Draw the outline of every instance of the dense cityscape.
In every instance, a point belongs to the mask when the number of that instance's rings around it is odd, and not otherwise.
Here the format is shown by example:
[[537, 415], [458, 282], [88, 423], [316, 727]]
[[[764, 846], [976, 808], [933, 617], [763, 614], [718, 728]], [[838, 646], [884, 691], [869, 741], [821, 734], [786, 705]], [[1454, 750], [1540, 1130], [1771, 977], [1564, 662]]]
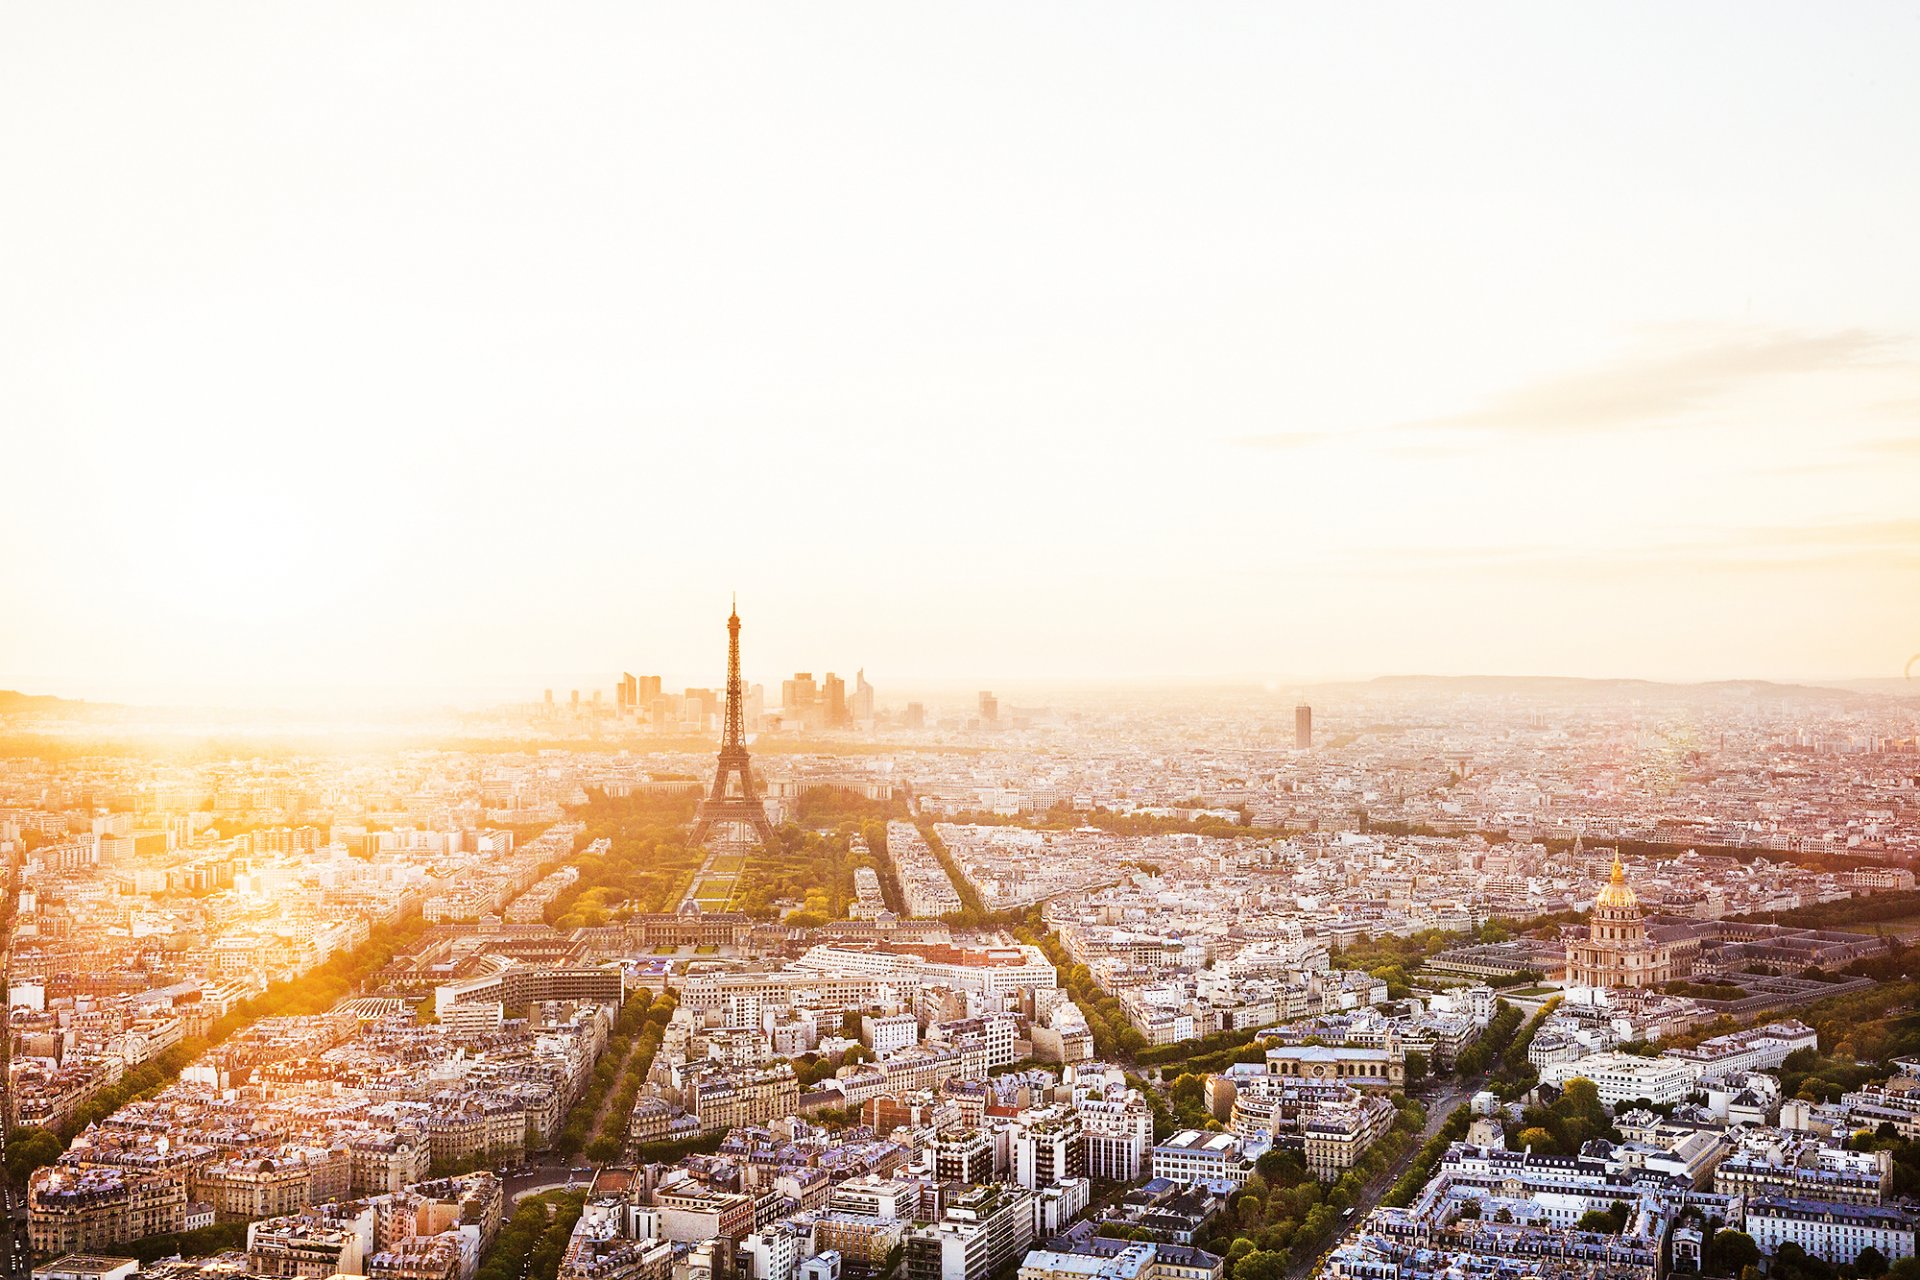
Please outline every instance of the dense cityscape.
[[1920, 1280], [1920, 0], [1368, 0], [1364, 3], [473, 0], [14, 0], [0, 15], [0, 1280]]
[[1907, 938], [1920, 930], [1920, 713], [1911, 699], [1819, 686], [1419, 680], [1315, 688], [1311, 704], [1260, 691], [1072, 698], [1057, 705], [888, 699], [867, 680], [795, 674], [771, 700], [741, 675], [736, 613], [725, 686], [664, 694], [657, 676], [469, 715], [440, 747], [180, 749], [105, 744], [99, 707], [13, 697], [0, 788], [7, 894], [9, 1272], [49, 1280], [352, 1275], [384, 1280], [1414, 1280], [1456, 1276], [1873, 1275], [1920, 1265], [1920, 1023]]

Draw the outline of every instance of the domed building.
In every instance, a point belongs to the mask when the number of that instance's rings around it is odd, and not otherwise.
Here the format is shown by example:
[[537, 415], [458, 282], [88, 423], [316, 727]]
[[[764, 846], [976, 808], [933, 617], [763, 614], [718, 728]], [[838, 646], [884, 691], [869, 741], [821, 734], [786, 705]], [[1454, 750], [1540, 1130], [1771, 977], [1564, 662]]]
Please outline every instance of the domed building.
[[1591, 916], [1588, 938], [1568, 943], [1566, 985], [1602, 988], [1659, 986], [1675, 978], [1675, 962], [1669, 945], [1651, 940], [1635, 894], [1626, 881], [1624, 867], [1616, 853], [1609, 882], [1598, 894]]

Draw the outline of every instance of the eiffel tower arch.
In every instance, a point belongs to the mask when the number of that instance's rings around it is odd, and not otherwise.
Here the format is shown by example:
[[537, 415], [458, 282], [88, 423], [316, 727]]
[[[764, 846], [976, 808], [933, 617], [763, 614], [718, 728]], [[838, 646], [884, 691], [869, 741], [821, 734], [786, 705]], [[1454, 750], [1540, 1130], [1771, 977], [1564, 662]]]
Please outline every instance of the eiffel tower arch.
[[729, 648], [724, 734], [712, 787], [697, 808], [691, 841], [698, 846], [710, 840], [743, 844], [755, 840], [764, 845], [772, 844], [773, 831], [754, 781], [744, 740], [744, 711], [739, 642], [741, 624], [736, 604], [728, 620]]

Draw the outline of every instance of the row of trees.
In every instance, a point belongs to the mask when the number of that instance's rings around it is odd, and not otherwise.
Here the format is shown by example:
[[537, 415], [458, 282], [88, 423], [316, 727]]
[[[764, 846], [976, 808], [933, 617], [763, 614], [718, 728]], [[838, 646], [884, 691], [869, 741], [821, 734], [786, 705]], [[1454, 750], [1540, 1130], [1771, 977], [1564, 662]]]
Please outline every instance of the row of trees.
[[[1769, 1259], [1766, 1274], [1769, 1280], [1864, 1280], [1885, 1275], [1895, 1280], [1920, 1280], [1920, 1259], [1904, 1258], [1890, 1263], [1885, 1254], [1870, 1245], [1859, 1251], [1851, 1262], [1836, 1265], [1809, 1254], [1795, 1242], [1783, 1242]], [[1713, 1274], [1738, 1276], [1745, 1280], [1759, 1280], [1759, 1249], [1749, 1236], [1737, 1230], [1721, 1230], [1712, 1237], [1712, 1245], [1706, 1264]]]
[[570, 1235], [581, 1214], [586, 1194], [582, 1191], [548, 1193], [522, 1199], [510, 1218], [502, 1225], [492, 1245], [476, 1271], [475, 1280], [555, 1280]]
[[[930, 821], [922, 821], [918, 828], [931, 853], [953, 885], [962, 903], [961, 911], [947, 913], [943, 918], [949, 923], [961, 927], [982, 927], [992, 923], [1012, 923], [1023, 918], [1022, 913], [997, 912], [986, 907], [974, 887], [961, 870]], [[1056, 958], [1056, 965], [1062, 962]]]
[[942, 819], [961, 824], [984, 825], [1014, 825], [1045, 830], [1069, 830], [1081, 827], [1092, 827], [1117, 834], [1132, 836], [1183, 833], [1237, 837], [1249, 836], [1279, 838], [1290, 834], [1286, 828], [1253, 826], [1250, 811], [1242, 806], [1233, 820], [1207, 815], [1188, 817], [1117, 812], [1103, 808], [1081, 810], [1057, 804], [1042, 814], [1002, 814], [984, 811], [957, 812]]
[[838, 786], [813, 786], [806, 789], [796, 798], [794, 812], [796, 821], [803, 826], [818, 828], [837, 825], [847, 821], [884, 823], [890, 819], [906, 819], [911, 815], [905, 794], [895, 794], [884, 800], [870, 798], [860, 791]]
[[1227, 1030], [1173, 1044], [1148, 1047], [1137, 1054], [1137, 1060], [1144, 1066], [1161, 1066], [1164, 1071], [1176, 1064], [1182, 1072], [1218, 1072], [1235, 1062], [1261, 1061], [1270, 1042], [1253, 1030]]
[[1328, 1185], [1316, 1180], [1293, 1151], [1274, 1149], [1261, 1157], [1255, 1175], [1232, 1197], [1231, 1212], [1210, 1227], [1202, 1246], [1226, 1256], [1227, 1280], [1284, 1280], [1293, 1258], [1313, 1255], [1328, 1245], [1341, 1228], [1343, 1211], [1360, 1200], [1367, 1186], [1401, 1158], [1426, 1123], [1426, 1113], [1417, 1101], [1396, 1094], [1397, 1117], [1391, 1127], [1357, 1162]]
[[369, 940], [351, 951], [340, 953], [300, 977], [271, 984], [262, 994], [237, 1006], [214, 1024], [207, 1036], [188, 1039], [130, 1069], [78, 1109], [64, 1134], [28, 1125], [13, 1132], [6, 1146], [5, 1166], [15, 1186], [23, 1186], [34, 1169], [57, 1160], [64, 1150], [66, 1137], [102, 1120], [127, 1103], [153, 1094], [168, 1085], [194, 1060], [252, 1022], [262, 1017], [316, 1014], [330, 1009], [341, 999], [361, 992], [392, 960], [395, 955], [418, 937], [424, 927], [416, 915], [372, 928]]
[[1920, 890], [1908, 890], [1810, 904], [1782, 912], [1758, 913], [1734, 919], [1813, 928], [1858, 925], [1920, 917]]
[[1521, 1028], [1524, 1017], [1520, 1009], [1504, 1000], [1498, 1000], [1493, 1018], [1478, 1038], [1457, 1056], [1454, 1066], [1456, 1073], [1464, 1079], [1479, 1076], [1498, 1064], [1503, 1064]]
[[[1036, 907], [1014, 930], [1019, 941], [1040, 947], [1055, 966], [1061, 983], [1087, 1020], [1092, 1036], [1096, 1056], [1109, 1060], [1130, 1057], [1146, 1048], [1146, 1037], [1135, 1028], [1118, 1001], [1098, 985], [1085, 965], [1073, 962], [1056, 935], [1046, 927]], [[951, 869], [951, 860], [941, 846], [935, 854]], [[963, 889], [962, 896], [964, 901], [972, 890]]]
[[1451, 1113], [1438, 1131], [1423, 1145], [1413, 1161], [1389, 1189], [1381, 1202], [1389, 1206], [1400, 1207], [1408, 1205], [1427, 1183], [1439, 1161], [1451, 1144], [1464, 1138], [1471, 1122], [1470, 1105], [1463, 1102]]
[[652, 992], [644, 989], [632, 994], [619, 1011], [605, 1052], [600, 1056], [588, 1085], [569, 1112], [555, 1145], [563, 1154], [572, 1155], [584, 1150], [590, 1158], [602, 1162], [616, 1159], [625, 1145], [627, 1123], [678, 1001], [670, 992], [656, 1000]]
[[1490, 1088], [1503, 1099], [1510, 1101], [1524, 1096], [1538, 1084], [1538, 1070], [1528, 1061], [1528, 1051], [1542, 1023], [1559, 1006], [1560, 998], [1556, 996], [1546, 1002], [1512, 1039], [1500, 1056], [1490, 1083]]

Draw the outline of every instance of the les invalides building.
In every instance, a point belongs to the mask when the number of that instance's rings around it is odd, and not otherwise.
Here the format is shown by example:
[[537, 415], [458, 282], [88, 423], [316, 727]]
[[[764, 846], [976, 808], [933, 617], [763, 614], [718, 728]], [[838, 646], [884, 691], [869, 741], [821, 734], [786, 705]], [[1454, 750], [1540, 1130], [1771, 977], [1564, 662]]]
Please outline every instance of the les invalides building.
[[1626, 881], [1623, 865], [1616, 854], [1609, 883], [1598, 894], [1590, 921], [1589, 938], [1568, 943], [1566, 985], [1601, 988], [1658, 986], [1675, 978], [1675, 965], [1670, 946], [1650, 940], [1636, 896]]

